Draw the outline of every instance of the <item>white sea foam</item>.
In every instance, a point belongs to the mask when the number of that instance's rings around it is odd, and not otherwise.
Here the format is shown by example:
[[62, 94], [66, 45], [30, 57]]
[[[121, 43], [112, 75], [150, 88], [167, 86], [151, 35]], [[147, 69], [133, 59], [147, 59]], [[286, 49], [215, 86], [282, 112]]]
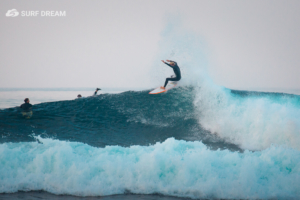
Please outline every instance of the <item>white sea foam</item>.
[[244, 97], [237, 95], [235, 95], [228, 89], [214, 85], [208, 82], [203, 81], [200, 88], [198, 88], [196, 97], [194, 103], [199, 115], [199, 123], [206, 129], [230, 142], [237, 144], [242, 148], [247, 149], [256, 150], [268, 148], [272, 144], [285, 145], [300, 150], [300, 107], [299, 103], [300, 97], [295, 97], [279, 95], [248, 96]]
[[142, 194], [160, 193], [166, 195], [196, 198], [245, 198], [250, 199], [273, 198], [300, 198], [299, 186], [300, 182], [300, 152], [294, 149], [272, 146], [265, 150], [257, 152], [245, 151], [244, 153], [232, 152], [225, 150], [212, 151], [200, 142], [193, 142], [179, 141], [171, 138], [162, 143], [158, 143], [152, 146], [132, 146], [128, 148], [117, 146], [108, 146], [104, 148], [98, 148], [76, 142], [68, 142], [50, 139], [39, 139], [43, 144], [35, 142], [10, 143], [0, 144], [0, 193], [35, 190], [42, 190], [57, 194], [68, 194], [81, 196], [122, 194], [127, 191]]

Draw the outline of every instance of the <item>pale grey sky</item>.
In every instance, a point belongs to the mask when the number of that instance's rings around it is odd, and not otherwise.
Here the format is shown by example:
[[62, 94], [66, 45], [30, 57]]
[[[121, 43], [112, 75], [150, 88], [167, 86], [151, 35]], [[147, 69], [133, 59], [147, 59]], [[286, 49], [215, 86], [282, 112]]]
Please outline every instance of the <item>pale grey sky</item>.
[[[243, 1], [235, 0], [220, 1], [210, 0], [179, 0], [154, 0], [148, 1], [132, 0], [92, 1], [64, 0], [60, 1], [20, 0], [1, 0], [0, 5], [0, 87], [148, 87], [152, 88], [158, 85], [156, 74], [160, 72], [159, 81], [171, 73], [167, 67], [162, 64], [160, 60], [169, 58], [159, 55], [172, 55], [172, 48], [161, 45], [168, 37], [173, 38], [172, 33], [165, 32], [169, 23], [174, 23], [176, 28], [182, 33], [190, 34], [202, 41], [203, 45], [199, 48], [207, 61], [207, 69], [216, 83], [231, 88], [247, 89], [256, 88], [277, 88], [290, 89], [299, 88], [300, 58], [300, 1], [296, 0], [281, 1], [273, 0], [247, 0]], [[44, 17], [40, 16], [24, 17], [5, 17], [6, 11], [16, 8], [18, 12], [25, 11], [66, 11], [67, 17]], [[175, 51], [181, 48], [178, 37]], [[191, 46], [189, 59], [193, 59], [194, 54]], [[187, 63], [183, 63], [183, 71], [190, 67]], [[176, 54], [171, 59], [180, 59]]]

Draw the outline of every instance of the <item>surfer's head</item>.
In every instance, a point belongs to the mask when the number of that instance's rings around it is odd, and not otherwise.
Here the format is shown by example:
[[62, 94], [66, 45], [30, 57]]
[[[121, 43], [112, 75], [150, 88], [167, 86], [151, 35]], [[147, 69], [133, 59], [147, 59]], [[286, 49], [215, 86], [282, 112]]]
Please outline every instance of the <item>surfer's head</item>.
[[25, 103], [29, 103], [29, 98], [25, 98], [24, 101]]
[[81, 98], [82, 97], [80, 93], [79, 95], [78, 93], [77, 98]]
[[170, 62], [170, 65], [175, 66], [175, 63], [174, 62]]

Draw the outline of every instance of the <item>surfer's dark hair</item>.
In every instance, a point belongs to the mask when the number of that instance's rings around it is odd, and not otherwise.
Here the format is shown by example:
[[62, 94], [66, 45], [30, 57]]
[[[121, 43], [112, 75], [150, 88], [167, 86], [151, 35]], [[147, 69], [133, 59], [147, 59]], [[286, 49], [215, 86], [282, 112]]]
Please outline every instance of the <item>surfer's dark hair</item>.
[[28, 100], [29, 102], [29, 98], [25, 98], [24, 100], [25, 104]]

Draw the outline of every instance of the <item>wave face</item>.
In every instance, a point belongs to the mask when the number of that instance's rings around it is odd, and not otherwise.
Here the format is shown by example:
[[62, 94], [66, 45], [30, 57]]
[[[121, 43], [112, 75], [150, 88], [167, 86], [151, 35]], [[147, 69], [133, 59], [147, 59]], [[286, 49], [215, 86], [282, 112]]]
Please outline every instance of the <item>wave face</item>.
[[87, 98], [78, 99], [70, 101], [64, 101], [45, 103], [34, 105], [33, 115], [31, 119], [23, 119], [18, 108], [13, 108], [0, 110], [0, 130], [2, 134], [1, 143], [8, 142], [23, 142], [36, 140], [31, 136], [38, 135], [49, 138], [55, 138], [60, 140], [77, 141], [98, 147], [103, 147], [107, 145], [119, 145], [123, 146], [138, 145], [146, 145], [153, 144], [164, 141], [170, 137], [187, 140], [202, 140], [208, 144], [212, 144], [219, 143], [218, 148], [228, 147], [238, 149], [237, 147], [229, 143], [220, 142], [222, 139], [215, 137], [201, 127], [195, 114], [193, 101], [195, 93], [193, 88], [176, 88], [164, 95], [149, 95], [147, 91], [136, 92], [130, 91], [119, 94], [105, 94]]
[[203, 143], [195, 141], [193, 142], [179, 141], [172, 138], [164, 142], [149, 146], [132, 146], [128, 148], [117, 146], [108, 146], [104, 148], [93, 147], [79, 142], [68, 142], [50, 139], [43, 139], [38, 137], [39, 142], [6, 143], [0, 145], [0, 193], [9, 192], [36, 190], [42, 190], [57, 194], [69, 194], [81, 196], [98, 196], [127, 193], [148, 194], [156, 193], [175, 196], [197, 198], [232, 198], [236, 199], [291, 198], [299, 198], [300, 170], [300, 152], [294, 149], [273, 146], [265, 150], [257, 152], [246, 151], [242, 153], [225, 150], [211, 151]]
[[242, 149], [255, 150], [260, 150], [268, 148], [273, 144], [282, 145], [300, 150], [300, 96], [274, 93], [239, 91], [232, 90], [217, 86], [208, 85], [203, 81], [200, 87], [179, 87], [161, 95], [149, 95], [147, 91], [130, 91], [119, 94], [105, 94], [76, 100], [45, 103], [34, 105], [33, 116], [30, 120], [23, 118], [18, 108], [12, 108], [0, 110], [0, 130], [2, 135], [0, 143], [9, 142], [17, 142], [36, 141], [32, 136], [39, 135], [49, 138], [55, 138], [60, 140], [77, 141], [98, 147], [103, 147], [107, 145], [119, 145], [123, 146], [138, 145], [147, 145], [165, 141], [168, 138], [172, 137], [189, 141], [200, 140], [214, 149], [221, 148], [236, 150]]

